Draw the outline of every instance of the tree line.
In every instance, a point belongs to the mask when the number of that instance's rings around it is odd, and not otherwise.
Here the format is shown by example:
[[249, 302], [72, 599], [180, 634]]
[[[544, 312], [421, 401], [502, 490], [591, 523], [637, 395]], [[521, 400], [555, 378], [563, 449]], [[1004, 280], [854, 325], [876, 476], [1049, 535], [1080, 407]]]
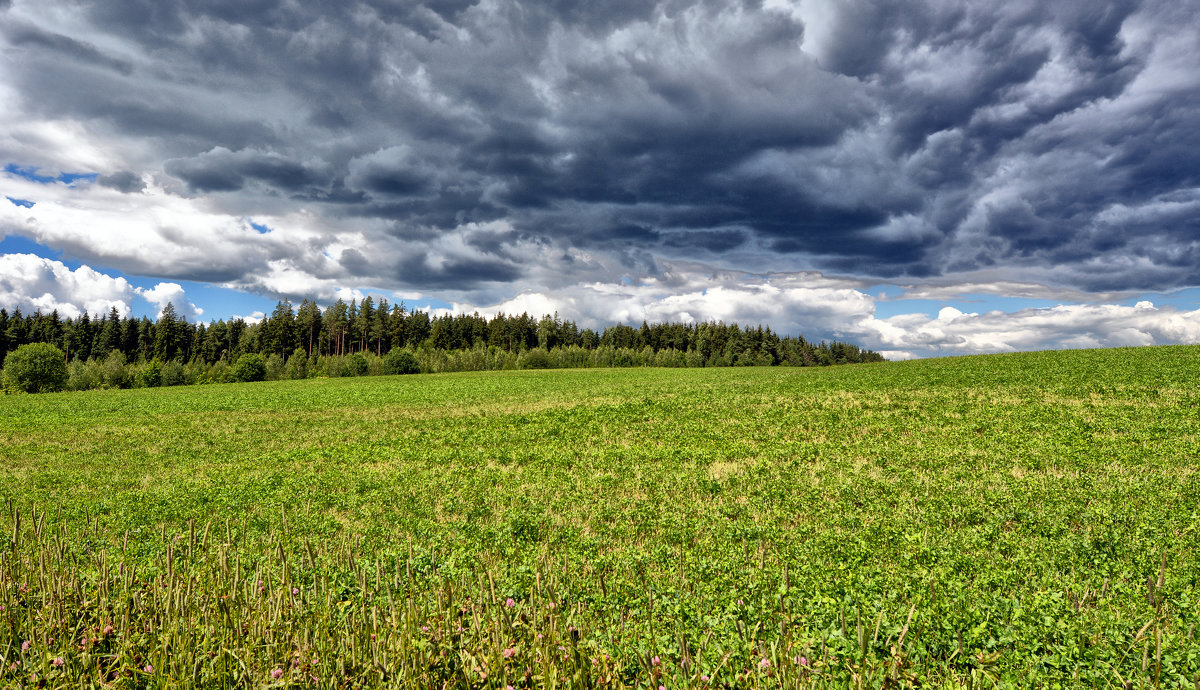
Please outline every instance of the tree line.
[[[115, 307], [97, 317], [85, 313], [77, 318], [61, 318], [57, 312], [25, 314], [0, 308], [0, 367], [8, 353], [27, 343], [45, 343], [58, 347], [75, 370], [91, 361], [95, 367], [126, 367], [131, 381], [112, 384], [147, 385], [231, 380], [231, 367], [244, 355], [261, 355], [268, 378], [385, 373], [384, 356], [398, 348], [412, 353], [421, 371], [586, 366], [696, 366], [771, 365], [809, 366], [882, 361], [880, 354], [843, 342], [810, 342], [800, 336], [780, 336], [768, 327], [708, 322], [611, 325], [598, 332], [556, 315], [496, 315], [490, 319], [477, 314], [437, 315], [367, 296], [361, 300], [338, 301], [324, 308], [308, 299], [295, 308], [288, 300], [279, 301], [272, 313], [255, 324], [239, 318], [208, 323], [190, 323], [169, 303], [157, 320], [121, 315]], [[153, 369], [150, 380], [136, 380], [146, 367]], [[171, 381], [160, 381], [165, 371]]]

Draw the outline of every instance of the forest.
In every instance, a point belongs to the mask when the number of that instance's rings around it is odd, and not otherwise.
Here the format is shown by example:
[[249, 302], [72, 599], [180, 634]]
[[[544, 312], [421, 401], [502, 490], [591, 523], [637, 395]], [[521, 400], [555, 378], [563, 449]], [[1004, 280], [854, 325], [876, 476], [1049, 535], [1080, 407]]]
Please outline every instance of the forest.
[[[813, 366], [882, 361], [880, 354], [846, 342], [810, 342], [801, 336], [780, 336], [762, 324], [754, 327], [718, 322], [611, 325], [599, 332], [553, 314], [536, 318], [529, 315], [437, 315], [367, 296], [361, 300], [339, 301], [324, 308], [307, 299], [296, 308], [287, 300], [280, 301], [270, 315], [255, 323], [238, 318], [207, 323], [190, 323], [169, 303], [157, 320], [122, 315], [114, 306], [107, 314], [60, 318], [58, 312], [25, 314], [0, 308], [0, 368], [7, 354], [28, 343], [48, 343], [62, 350], [68, 367], [67, 389], [146, 387], [241, 380], [234, 366], [246, 355], [261, 357], [262, 378], [275, 379], [401, 373], [544, 368], [651, 366], [674, 367], [755, 366]], [[397, 370], [386, 356], [398, 350], [410, 353], [408, 369]]]

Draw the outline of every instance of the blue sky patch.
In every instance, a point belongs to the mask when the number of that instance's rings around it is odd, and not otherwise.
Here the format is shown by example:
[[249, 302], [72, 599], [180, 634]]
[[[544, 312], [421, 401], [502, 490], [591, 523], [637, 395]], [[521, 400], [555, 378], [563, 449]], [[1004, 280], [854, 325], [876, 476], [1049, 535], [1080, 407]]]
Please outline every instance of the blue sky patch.
[[28, 208], [32, 208], [35, 204], [35, 202], [28, 200], [11, 197], [6, 196], [5, 198], [10, 202], [15, 205], [19, 207]]
[[908, 299], [903, 297], [904, 289], [895, 285], [877, 285], [863, 291], [875, 298], [876, 318], [884, 319], [899, 315], [917, 313], [924, 314], [931, 318], [936, 318], [940, 310], [945, 307], [952, 307], [966, 313], [984, 313], [995, 311], [1010, 313], [1026, 309], [1051, 307], [1065, 303], [1060, 301], [979, 293], [965, 293], [952, 299]]
[[79, 181], [94, 182], [98, 177], [98, 173], [62, 173], [56, 177], [39, 175], [36, 168], [18, 166], [10, 163], [3, 168], [5, 172], [36, 183], [45, 184], [59, 183], [71, 185]]

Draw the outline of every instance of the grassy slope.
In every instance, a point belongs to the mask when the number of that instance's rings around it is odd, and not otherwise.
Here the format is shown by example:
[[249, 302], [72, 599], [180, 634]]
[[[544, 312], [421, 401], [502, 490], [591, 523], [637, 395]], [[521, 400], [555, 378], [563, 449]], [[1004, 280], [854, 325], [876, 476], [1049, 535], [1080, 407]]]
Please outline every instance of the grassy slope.
[[[1195, 638], [1200, 501], [1200, 347], [1170, 347], [992, 356], [822, 369], [616, 370], [487, 373], [312, 381], [0, 398], [0, 496], [78, 530], [86, 509], [111, 536], [134, 530], [124, 559], [151, 564], [189, 519], [216, 524], [250, 560], [275, 547], [299, 554], [306, 538], [319, 554], [343, 553], [350, 534], [358, 541], [357, 557], [405, 572], [408, 593], [434, 601], [444, 582], [479, 583], [491, 575], [500, 600], [512, 595], [524, 607], [543, 602], [545, 588], [571, 611], [588, 653], [614, 656], [611, 682], [691, 682], [718, 669], [725, 682], [822, 682], [899, 680], [1106, 683], [1157, 677], [1162, 683], [1189, 682], [1200, 666]], [[314, 588], [353, 560], [319, 555], [291, 577]], [[457, 644], [482, 658], [524, 637], [508, 628]], [[492, 597], [478, 585], [460, 587], [447, 609]], [[292, 650], [251, 653], [254, 674], [264, 673]], [[489, 681], [443, 664], [425, 672], [485, 684]], [[449, 625], [434, 605], [421, 622]], [[662, 656], [663, 668], [636, 661], [649, 653]], [[1165, 554], [1164, 586], [1149, 597], [1158, 577]], [[499, 612], [482, 608], [484, 629]], [[32, 615], [19, 623], [38, 634]]]

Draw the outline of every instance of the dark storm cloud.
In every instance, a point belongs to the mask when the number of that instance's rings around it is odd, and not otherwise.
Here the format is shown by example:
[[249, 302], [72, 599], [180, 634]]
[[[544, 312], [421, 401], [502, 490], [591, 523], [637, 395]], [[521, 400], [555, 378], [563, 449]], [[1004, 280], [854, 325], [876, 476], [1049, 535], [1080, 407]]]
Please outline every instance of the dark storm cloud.
[[[132, 66], [129, 62], [112, 57], [99, 50], [93, 45], [58, 34], [41, 30], [34, 26], [23, 24], [15, 24], [7, 31], [10, 43], [16, 47], [42, 48], [59, 56], [110, 68], [127, 76], [132, 70]], [[4, 3], [0, 3], [0, 9], [4, 9]]]
[[[396, 281], [429, 289], [514, 281], [527, 274], [513, 248], [517, 243], [608, 252], [622, 266], [655, 272], [657, 253], [708, 260], [725, 252], [870, 276], [916, 276], [1008, 266], [1043, 269], [1062, 281], [1091, 289], [1168, 288], [1197, 283], [1194, 207], [1162, 200], [1200, 186], [1200, 64], [1196, 9], [1163, 0], [980, 3], [851, 1], [792, 12], [752, 0], [554, 2], [472, 1], [74, 0], [92, 39], [29, 19], [4, 31], [25, 113], [76, 118], [119, 140], [149, 141], [122, 168], [165, 171], [194, 195], [212, 194], [247, 217], [266, 199], [291, 199], [326, 217], [335, 235], [341, 222], [378, 221], [389, 239], [430, 245], [472, 223], [504, 222], [511, 231], [467, 232], [463, 241], [489, 259], [442, 256], [433, 245], [397, 263]], [[381, 270], [378, 256], [341, 254], [340, 266], [350, 275]], [[130, 192], [139, 181], [114, 175], [99, 182]], [[1171, 223], [1159, 221], [1163, 205], [1174, 209]]]
[[216, 148], [201, 155], [187, 159], [172, 159], [164, 162], [164, 171], [185, 181], [191, 190], [199, 192], [228, 191], [241, 190], [249, 180], [259, 181], [271, 188], [291, 193], [298, 192], [320, 183], [320, 175], [300, 164], [277, 154], [248, 150], [234, 152], [224, 148]]
[[126, 193], [133, 193], [142, 191], [145, 187], [145, 183], [141, 177], [129, 171], [120, 171], [107, 175], [100, 175], [97, 180], [100, 185], [114, 189]]
[[716, 230], [712, 231], [697, 231], [674, 232], [667, 235], [663, 242], [664, 246], [682, 249], [692, 249], [699, 248], [715, 253], [719, 253], [733, 249], [742, 245], [747, 241], [746, 233], [738, 230]]
[[430, 257], [424, 253], [403, 258], [399, 263], [399, 269], [395, 277], [404, 284], [424, 288], [463, 290], [475, 288], [482, 284], [495, 282], [506, 283], [519, 279], [523, 273], [516, 267], [504, 261], [464, 258], [449, 258], [437, 264], [430, 263]]

